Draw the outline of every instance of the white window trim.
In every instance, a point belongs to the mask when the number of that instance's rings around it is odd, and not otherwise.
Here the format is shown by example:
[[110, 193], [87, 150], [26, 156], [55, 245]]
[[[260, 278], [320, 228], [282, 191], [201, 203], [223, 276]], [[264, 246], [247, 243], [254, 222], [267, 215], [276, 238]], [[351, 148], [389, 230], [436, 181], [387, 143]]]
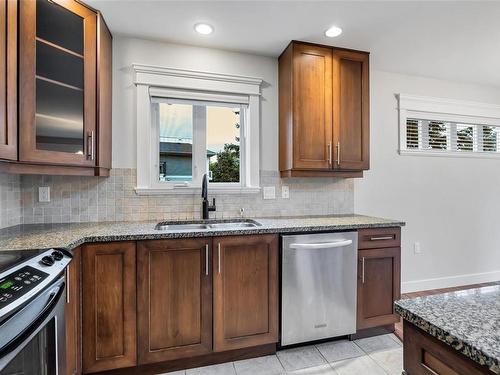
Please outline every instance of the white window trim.
[[248, 107], [244, 112], [243, 127], [241, 136], [245, 138], [241, 152], [245, 153], [241, 157], [246, 166], [242, 180], [242, 185], [228, 184], [210, 184], [209, 189], [216, 194], [258, 193], [260, 189], [259, 173], [260, 169], [260, 89], [262, 82], [260, 78], [169, 68], [138, 64], [132, 64], [136, 89], [137, 160], [137, 180], [136, 193], [140, 195], [179, 194], [192, 194], [201, 192], [201, 188], [195, 187], [174, 186], [175, 184], [158, 184], [157, 179], [156, 157], [153, 151], [157, 150], [159, 146], [153, 119], [154, 114], [150, 91], [159, 90], [191, 90], [199, 92], [208, 92], [212, 94], [221, 93], [221, 98], [228, 94], [248, 98]]
[[422, 150], [406, 149], [406, 124], [408, 118], [427, 119], [446, 122], [487, 125], [500, 127], [500, 105], [495, 104], [430, 97], [404, 94], [395, 94], [398, 100], [399, 122], [399, 155], [422, 156], [456, 157], [500, 159], [500, 153], [442, 151]]

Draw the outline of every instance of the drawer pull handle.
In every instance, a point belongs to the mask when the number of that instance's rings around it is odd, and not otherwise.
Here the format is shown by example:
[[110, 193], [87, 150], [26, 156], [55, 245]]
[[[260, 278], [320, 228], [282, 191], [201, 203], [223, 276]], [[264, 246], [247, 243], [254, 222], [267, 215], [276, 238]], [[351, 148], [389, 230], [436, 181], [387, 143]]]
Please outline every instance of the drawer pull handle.
[[394, 239], [394, 235], [390, 235], [390, 236], [371, 237], [370, 236], [370, 241], [375, 241], [386, 240], [390, 240]]

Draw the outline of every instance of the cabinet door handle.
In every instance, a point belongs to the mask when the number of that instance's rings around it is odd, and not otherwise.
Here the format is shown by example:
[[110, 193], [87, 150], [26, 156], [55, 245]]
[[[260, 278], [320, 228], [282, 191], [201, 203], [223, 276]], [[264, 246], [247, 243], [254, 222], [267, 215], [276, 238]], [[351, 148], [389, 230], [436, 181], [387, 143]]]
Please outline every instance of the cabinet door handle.
[[329, 142], [327, 146], [328, 150], [328, 163], [330, 167], [332, 164], [332, 144], [330, 143]]
[[340, 154], [341, 156], [340, 152], [341, 154], [340, 147], [340, 142], [337, 142], [337, 163], [339, 167], [340, 165]]
[[65, 270], [66, 278], [66, 303], [70, 303], [70, 270], [68, 266]]
[[363, 257], [362, 260], [362, 284], [365, 284], [365, 257]]
[[218, 244], [218, 272], [220, 275], [221, 271], [221, 246], [219, 242]]
[[394, 236], [392, 235], [388, 236], [384, 236], [374, 237], [370, 237], [370, 241], [375, 241], [386, 240], [390, 240], [394, 239]]
[[205, 246], [205, 273], [208, 277], [209, 273], [209, 246], [207, 243]]
[[89, 131], [87, 137], [87, 158], [91, 160], [94, 160], [94, 152], [95, 154], [94, 145], [94, 131]]

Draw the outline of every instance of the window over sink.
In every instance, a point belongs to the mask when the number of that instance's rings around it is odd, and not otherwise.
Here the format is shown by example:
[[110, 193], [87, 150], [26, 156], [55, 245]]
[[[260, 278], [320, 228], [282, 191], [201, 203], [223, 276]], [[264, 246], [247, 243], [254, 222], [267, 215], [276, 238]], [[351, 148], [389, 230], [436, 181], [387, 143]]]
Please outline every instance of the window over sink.
[[178, 184], [200, 183], [200, 175], [207, 174], [210, 183], [240, 184], [244, 176], [245, 163], [241, 163], [240, 149], [245, 140], [243, 129], [243, 121], [247, 105], [232, 103], [214, 103], [198, 101], [190, 101], [167, 98], [154, 98], [155, 124], [158, 128], [159, 134], [158, 177], [160, 182], [166, 182]]
[[187, 193], [196, 192], [200, 189], [203, 175], [207, 174], [211, 190], [226, 192], [259, 192], [259, 170], [260, 86], [261, 80], [256, 78], [222, 75], [174, 69], [134, 65], [137, 89], [137, 194]]

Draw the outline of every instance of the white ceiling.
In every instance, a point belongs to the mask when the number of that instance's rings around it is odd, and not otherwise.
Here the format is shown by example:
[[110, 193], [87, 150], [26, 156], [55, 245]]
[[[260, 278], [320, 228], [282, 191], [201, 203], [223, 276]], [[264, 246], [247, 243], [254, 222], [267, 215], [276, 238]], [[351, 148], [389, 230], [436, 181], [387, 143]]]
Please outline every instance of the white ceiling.
[[[274, 56], [278, 56], [291, 39], [296, 39], [370, 51], [372, 66], [376, 69], [433, 77], [450, 80], [500, 86], [500, 2], [466, 1], [342, 1], [212, 1], [88, 0], [89, 4], [102, 11], [110, 28], [113, 33], [178, 43], [210, 47]], [[216, 28], [211, 36], [201, 36], [195, 33], [193, 27], [196, 22], [208, 22]], [[343, 27], [344, 33], [339, 37], [331, 39], [324, 36], [324, 31], [333, 24]]]

